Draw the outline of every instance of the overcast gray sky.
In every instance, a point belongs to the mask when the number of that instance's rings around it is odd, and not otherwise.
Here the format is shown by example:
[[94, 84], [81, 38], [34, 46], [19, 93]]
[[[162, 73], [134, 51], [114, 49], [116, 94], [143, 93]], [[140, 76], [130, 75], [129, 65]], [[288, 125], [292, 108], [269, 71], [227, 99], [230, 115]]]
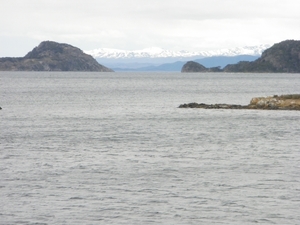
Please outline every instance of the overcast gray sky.
[[272, 44], [288, 39], [300, 40], [300, 0], [294, 0], [8, 0], [0, 0], [0, 57], [9, 56], [23, 56], [42, 41], [49, 40], [70, 44], [85, 50], [89, 50], [97, 48], [114, 48], [128, 50], [136, 50], [151, 47], [159, 47], [171, 50], [185, 50], [196, 51], [259, 45], [260, 44]]

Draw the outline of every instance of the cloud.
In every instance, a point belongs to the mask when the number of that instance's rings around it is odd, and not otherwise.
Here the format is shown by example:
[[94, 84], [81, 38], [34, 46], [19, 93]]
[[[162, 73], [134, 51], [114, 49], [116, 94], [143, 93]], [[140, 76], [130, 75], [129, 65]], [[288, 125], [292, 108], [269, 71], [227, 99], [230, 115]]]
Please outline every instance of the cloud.
[[32, 42], [37, 44], [44, 40], [51, 40], [73, 44], [85, 50], [102, 47], [115, 48], [122, 48], [130, 50], [154, 46], [178, 50], [184, 49], [191, 50], [208, 50], [266, 43], [270, 44], [286, 39], [300, 39], [299, 25], [300, 21], [299, 9], [300, 1], [296, 0], [281, 1], [277, 0], [239, 0], [187, 0], [183, 1], [175, 0], [109, 0], [63, 0], [59, 1], [47, 0], [11, 0], [1, 3], [0, 14], [0, 56], [12, 54], [9, 45], [14, 45], [13, 41], [18, 40], [28, 47], [28, 51], [32, 49]]

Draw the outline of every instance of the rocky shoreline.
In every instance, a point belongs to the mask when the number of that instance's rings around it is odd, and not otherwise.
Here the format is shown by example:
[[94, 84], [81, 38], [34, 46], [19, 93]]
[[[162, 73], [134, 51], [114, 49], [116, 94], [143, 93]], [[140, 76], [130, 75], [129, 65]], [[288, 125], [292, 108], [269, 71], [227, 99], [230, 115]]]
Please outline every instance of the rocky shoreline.
[[195, 103], [182, 104], [178, 107], [180, 108], [192, 108], [213, 109], [250, 109], [271, 110], [299, 110], [300, 112], [300, 94], [294, 94], [290, 95], [282, 95], [280, 96], [276, 95], [269, 97], [258, 97], [252, 98], [252, 99], [248, 105], [223, 104], [215, 104]]

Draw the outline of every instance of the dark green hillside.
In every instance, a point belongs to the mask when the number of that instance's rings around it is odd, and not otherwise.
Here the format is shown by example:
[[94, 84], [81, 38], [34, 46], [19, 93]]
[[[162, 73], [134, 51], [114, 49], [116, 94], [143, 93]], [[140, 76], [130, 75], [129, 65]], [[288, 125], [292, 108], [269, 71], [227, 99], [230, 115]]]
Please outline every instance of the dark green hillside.
[[214, 70], [213, 68], [209, 68], [206, 70], [202, 68], [202, 64], [199, 68], [199, 64], [189, 62], [185, 64], [182, 68], [182, 72], [244, 72], [275, 73], [300, 73], [300, 41], [292, 40], [287, 40], [279, 43], [275, 44], [271, 47], [263, 52], [262, 56], [256, 60], [251, 62], [246, 61], [242, 61], [238, 63], [225, 66], [223, 70]]
[[280, 72], [285, 73], [300, 73], [300, 41], [291, 40], [287, 40], [273, 45], [273, 46], [263, 52], [262, 56], [253, 62], [247, 62], [243, 61], [236, 64], [231, 64], [226, 66], [223, 71], [226, 72], [269, 72], [276, 73]]
[[0, 58], [0, 71], [90, 71], [109, 72], [113, 71], [111, 69], [107, 68], [100, 64], [91, 56], [86, 54], [80, 49], [67, 44], [63, 44], [50, 41], [43, 41], [40, 45], [36, 47], [31, 51], [24, 57], [14, 58]]

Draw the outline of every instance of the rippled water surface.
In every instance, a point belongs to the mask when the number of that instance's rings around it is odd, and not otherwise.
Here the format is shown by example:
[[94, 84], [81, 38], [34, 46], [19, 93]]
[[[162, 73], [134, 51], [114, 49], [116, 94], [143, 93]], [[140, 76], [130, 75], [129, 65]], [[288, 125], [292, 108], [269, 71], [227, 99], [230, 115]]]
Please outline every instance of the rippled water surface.
[[223, 110], [179, 109], [180, 104], [190, 102], [248, 104], [252, 97], [282, 94], [300, 93], [300, 74], [195, 74], [161, 73], [39, 73], [1, 72], [1, 116], [0, 195], [0, 224], [300, 224], [300, 111]]

